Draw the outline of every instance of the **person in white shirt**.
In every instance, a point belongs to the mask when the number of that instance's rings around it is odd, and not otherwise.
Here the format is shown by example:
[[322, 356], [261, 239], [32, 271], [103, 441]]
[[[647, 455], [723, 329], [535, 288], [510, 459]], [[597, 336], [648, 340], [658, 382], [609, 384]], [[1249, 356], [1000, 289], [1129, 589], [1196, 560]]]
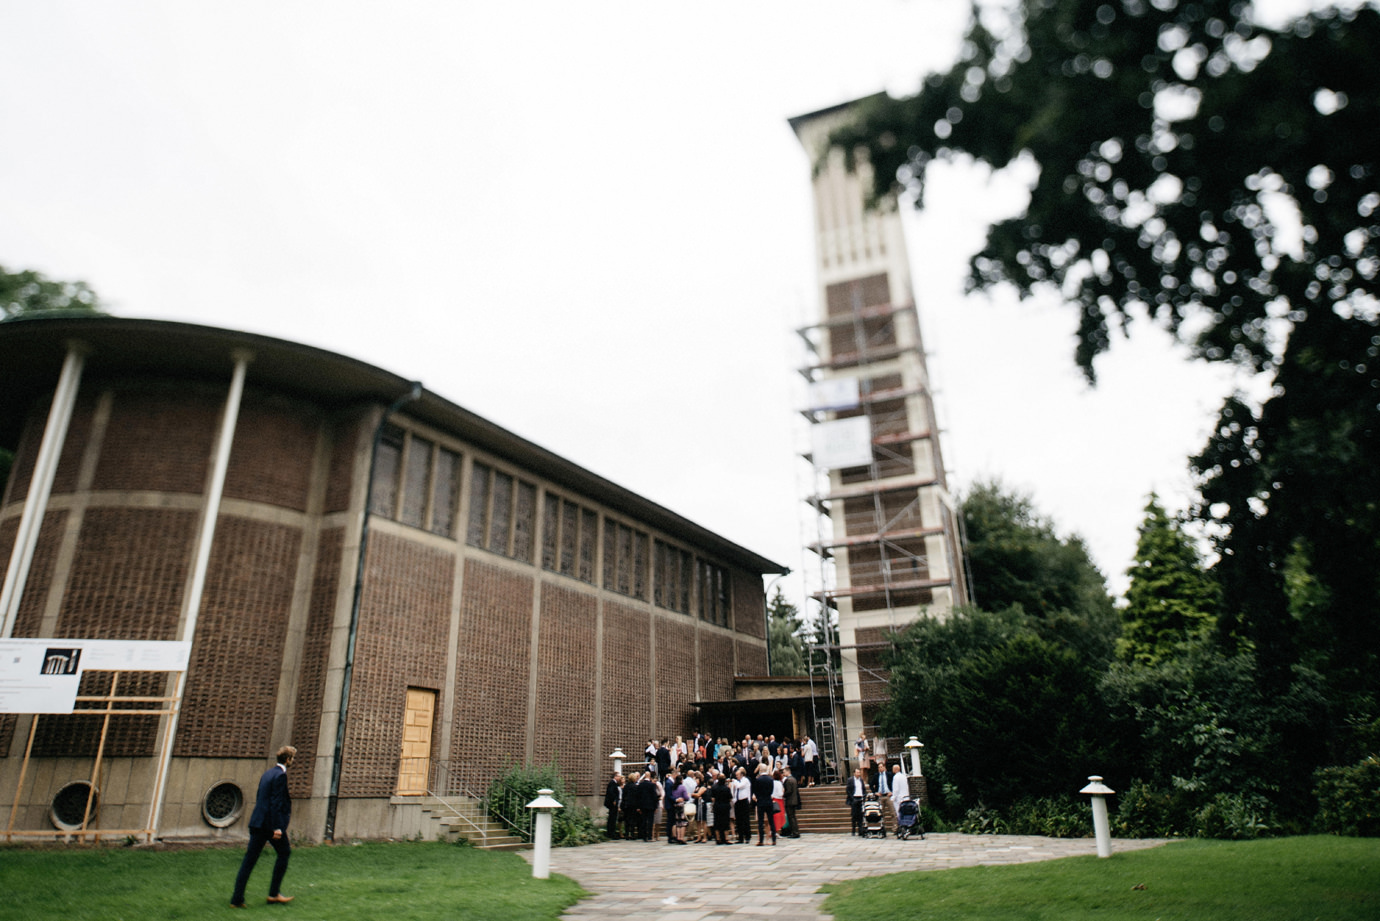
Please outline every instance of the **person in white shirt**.
[[810, 737], [804, 736], [801, 745], [801, 753], [805, 768], [805, 776], [806, 786], [815, 786], [819, 776], [817, 759], [818, 755], [818, 747]]
[[751, 814], [752, 810], [751, 787], [751, 781], [748, 779], [746, 769], [739, 767], [736, 772], [734, 779], [730, 785], [733, 797], [733, 808], [735, 820], [735, 827], [737, 843], [744, 844], [751, 843]]
[[890, 779], [890, 795], [894, 813], [899, 816], [899, 809], [901, 804], [910, 798], [909, 793], [909, 782], [902, 765], [898, 763], [893, 768], [893, 772]]

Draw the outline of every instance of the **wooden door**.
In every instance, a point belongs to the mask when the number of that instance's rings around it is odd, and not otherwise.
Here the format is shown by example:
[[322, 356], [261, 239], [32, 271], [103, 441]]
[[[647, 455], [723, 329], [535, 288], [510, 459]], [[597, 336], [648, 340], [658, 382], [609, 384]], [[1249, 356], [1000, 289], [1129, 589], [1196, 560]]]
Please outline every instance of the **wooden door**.
[[436, 698], [436, 691], [409, 687], [407, 691], [402, 742], [398, 774], [397, 795], [404, 796], [423, 795], [427, 792]]

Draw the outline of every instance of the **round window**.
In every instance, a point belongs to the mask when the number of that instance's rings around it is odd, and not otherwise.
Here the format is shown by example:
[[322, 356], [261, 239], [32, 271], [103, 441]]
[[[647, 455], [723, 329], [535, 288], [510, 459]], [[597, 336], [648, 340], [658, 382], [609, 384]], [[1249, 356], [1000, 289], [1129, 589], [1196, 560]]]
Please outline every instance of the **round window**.
[[[97, 815], [99, 803], [99, 791], [93, 791], [90, 784], [85, 781], [77, 781], [68, 784], [59, 790], [53, 800], [50, 811], [50, 819], [56, 828], [66, 831], [80, 830], [85, 822], [87, 827], [93, 825]], [[90, 805], [88, 813], [88, 797]]]
[[239, 786], [229, 781], [216, 784], [206, 792], [202, 805], [202, 815], [205, 821], [213, 827], [222, 828], [230, 826], [241, 816], [244, 804], [244, 796]]

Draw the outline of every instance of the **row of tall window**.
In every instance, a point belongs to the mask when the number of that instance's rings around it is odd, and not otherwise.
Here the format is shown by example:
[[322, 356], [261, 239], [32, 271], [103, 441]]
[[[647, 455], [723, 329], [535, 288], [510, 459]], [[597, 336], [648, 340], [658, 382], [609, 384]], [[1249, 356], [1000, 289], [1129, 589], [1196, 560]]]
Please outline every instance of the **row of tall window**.
[[458, 454], [423, 438], [390, 426], [382, 434], [376, 455], [369, 512], [446, 537], [454, 537], [455, 519], [460, 491], [460, 458]]
[[[729, 596], [727, 571], [667, 542], [651, 539], [647, 533], [606, 517], [603, 528], [603, 572], [596, 572], [599, 513], [550, 491], [544, 494], [540, 565], [543, 569], [597, 585], [614, 592], [645, 602], [652, 585], [655, 605], [723, 626], [728, 626]], [[401, 428], [388, 426], [382, 434], [375, 461], [369, 512], [449, 538], [455, 538], [461, 486], [460, 454]], [[525, 563], [534, 563], [537, 484], [475, 461], [472, 465], [466, 544]]]

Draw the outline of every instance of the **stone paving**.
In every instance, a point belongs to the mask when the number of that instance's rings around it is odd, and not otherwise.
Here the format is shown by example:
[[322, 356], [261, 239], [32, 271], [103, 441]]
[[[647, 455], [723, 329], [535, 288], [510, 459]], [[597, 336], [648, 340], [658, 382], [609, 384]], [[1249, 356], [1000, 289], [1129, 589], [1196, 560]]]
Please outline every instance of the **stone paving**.
[[[576, 848], [558, 848], [551, 850], [551, 872], [569, 877], [594, 894], [566, 911], [563, 918], [579, 921], [639, 918], [660, 921], [745, 921], [754, 918], [826, 919], [820, 908], [825, 897], [816, 890], [824, 883], [909, 870], [927, 870], [966, 866], [1013, 864], [1096, 854], [1095, 840], [929, 833], [924, 840], [866, 839], [840, 834], [816, 834], [797, 839], [780, 838], [778, 846], [696, 844], [672, 847], [662, 842], [616, 841]], [[1113, 840], [1113, 853], [1158, 846], [1163, 840]]]

